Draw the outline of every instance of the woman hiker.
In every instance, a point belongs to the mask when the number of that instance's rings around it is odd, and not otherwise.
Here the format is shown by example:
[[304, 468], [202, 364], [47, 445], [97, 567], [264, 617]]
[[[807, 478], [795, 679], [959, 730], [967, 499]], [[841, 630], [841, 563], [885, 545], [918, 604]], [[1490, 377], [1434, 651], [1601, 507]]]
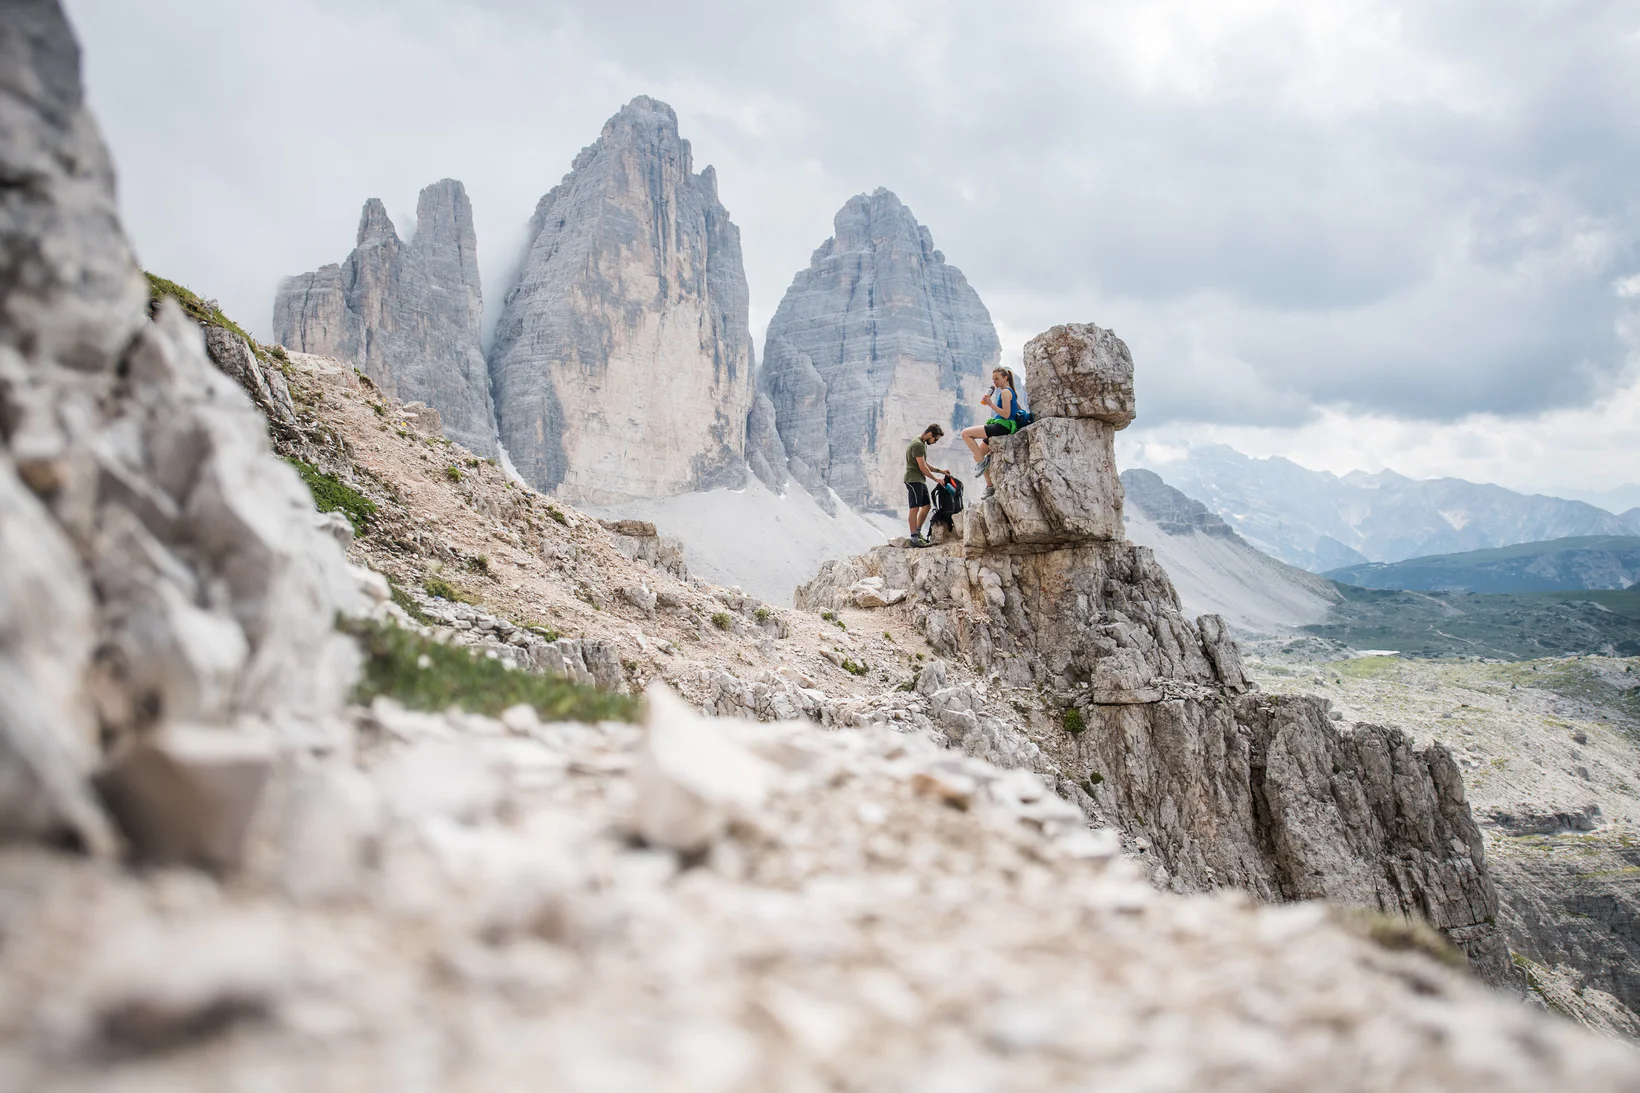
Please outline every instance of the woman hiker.
[[991, 437], [1012, 434], [1016, 431], [1020, 407], [1013, 374], [1009, 368], [997, 367], [991, 373], [993, 386], [981, 400], [982, 404], [990, 409], [993, 415], [985, 424], [967, 427], [960, 434], [976, 460], [976, 476], [984, 476], [987, 486], [980, 500], [990, 497], [994, 491], [989, 468], [991, 457], [988, 441]]

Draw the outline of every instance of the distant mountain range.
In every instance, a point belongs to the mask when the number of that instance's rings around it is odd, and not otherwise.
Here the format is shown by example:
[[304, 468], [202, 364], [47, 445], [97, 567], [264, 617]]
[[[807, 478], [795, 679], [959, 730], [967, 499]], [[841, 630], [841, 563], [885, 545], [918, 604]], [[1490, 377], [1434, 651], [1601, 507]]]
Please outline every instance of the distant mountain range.
[[1151, 548], [1174, 584], [1187, 615], [1213, 613], [1224, 617], [1242, 638], [1292, 635], [1303, 627], [1324, 622], [1343, 595], [1334, 581], [1277, 560], [1249, 544], [1220, 518], [1146, 469], [1131, 469], [1120, 474], [1126, 497], [1124, 512], [1127, 535], [1133, 542]]
[[[1603, 544], [1640, 544], [1640, 539], [1577, 539], [1569, 550], [1554, 542], [1361, 568], [1394, 574], [1389, 580], [1413, 582], [1420, 563], [1440, 571], [1440, 588], [1469, 581], [1481, 591], [1401, 591], [1357, 586], [1371, 577], [1353, 570], [1321, 576], [1277, 560], [1247, 544], [1226, 522], [1149, 471], [1133, 468], [1120, 475], [1126, 494], [1125, 516], [1128, 538], [1151, 549], [1169, 575], [1188, 614], [1220, 613], [1243, 640], [1314, 635], [1362, 649], [1396, 650], [1416, 656], [1477, 655], [1510, 659], [1588, 652], [1627, 656], [1640, 653], [1640, 585], [1621, 590], [1538, 591], [1530, 582], [1534, 571], [1557, 574], [1556, 579], [1619, 582], [1589, 558]], [[1457, 559], [1478, 559], [1468, 575]], [[1485, 587], [1480, 577], [1490, 572], [1497, 584]], [[1508, 591], [1493, 591], [1513, 572]]]
[[1311, 470], [1284, 458], [1252, 458], [1222, 444], [1192, 448], [1184, 459], [1152, 467], [1171, 485], [1207, 506], [1254, 546], [1277, 558], [1317, 573], [1374, 562], [1388, 562], [1573, 537], [1640, 535], [1640, 507], [1618, 515], [1582, 501], [1519, 493], [1497, 486], [1450, 478], [1415, 480], [1388, 470], [1374, 475], [1356, 471], [1342, 476]]
[[1366, 563], [1332, 570], [1324, 575], [1342, 583], [1368, 588], [1425, 591], [1457, 591], [1483, 593], [1630, 588], [1640, 581], [1640, 536], [1604, 536], [1567, 538], [1459, 553], [1421, 557], [1392, 563]]

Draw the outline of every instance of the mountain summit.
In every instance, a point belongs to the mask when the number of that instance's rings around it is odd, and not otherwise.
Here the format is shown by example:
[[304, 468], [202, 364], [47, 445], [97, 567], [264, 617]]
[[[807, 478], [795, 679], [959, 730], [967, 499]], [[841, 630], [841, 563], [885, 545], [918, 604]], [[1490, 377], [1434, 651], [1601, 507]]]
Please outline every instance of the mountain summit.
[[607, 121], [597, 141], [581, 151], [563, 181], [540, 200], [531, 223], [523, 266], [507, 293], [489, 359], [503, 441], [521, 474], [534, 486], [572, 500], [606, 503], [661, 497], [745, 481], [745, 425], [751, 405], [755, 359], [748, 326], [748, 298], [738, 229], [719, 200], [713, 168], [694, 173], [690, 143], [680, 137], [675, 113], [667, 104], [640, 95]]
[[957, 428], [974, 422], [978, 400], [1000, 355], [1000, 343], [987, 309], [959, 269], [948, 264], [929, 231], [891, 191], [881, 188], [850, 199], [834, 217], [834, 234], [815, 251], [807, 268], [798, 272], [769, 324], [758, 388], [767, 395], [792, 476], [818, 495], [830, 488], [851, 505], [873, 509], [899, 508], [906, 445], [932, 421]]
[[405, 401], [422, 401], [439, 413], [445, 434], [478, 454], [493, 457], [498, 451], [489, 384], [480, 343], [482, 300], [472, 208], [462, 182], [446, 178], [423, 189], [418, 199], [416, 232], [408, 244], [401, 242], [381, 200], [372, 198], [363, 206], [354, 250], [344, 262], [282, 280], [275, 300], [273, 326], [276, 340], [291, 349], [350, 361], [390, 394]]

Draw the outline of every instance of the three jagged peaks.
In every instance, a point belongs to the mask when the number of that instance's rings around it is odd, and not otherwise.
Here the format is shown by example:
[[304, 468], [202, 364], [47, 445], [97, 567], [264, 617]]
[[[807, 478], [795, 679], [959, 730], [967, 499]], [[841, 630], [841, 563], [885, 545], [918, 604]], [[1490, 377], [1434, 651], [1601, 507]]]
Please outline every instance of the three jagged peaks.
[[834, 231], [797, 275], [769, 325], [761, 373], [749, 329], [748, 291], [739, 232], [719, 198], [714, 169], [696, 170], [672, 106], [638, 95], [613, 115], [534, 210], [520, 269], [506, 290], [487, 359], [479, 344], [482, 307], [471, 206], [461, 183], [446, 179], [422, 190], [412, 242], [402, 244], [381, 200], [365, 204], [354, 250], [344, 262], [284, 281], [275, 304], [274, 336], [290, 348], [348, 359], [397, 398], [423, 401], [440, 413], [446, 434], [480, 454], [494, 457], [502, 445], [530, 485], [582, 503], [613, 504], [745, 484], [748, 470], [777, 491], [793, 478], [830, 510], [833, 494], [862, 509], [894, 509], [905, 445], [931, 421], [966, 425], [1001, 347], [988, 312], [966, 279], [934, 246], [931, 232], [886, 187], [850, 198], [834, 217]]

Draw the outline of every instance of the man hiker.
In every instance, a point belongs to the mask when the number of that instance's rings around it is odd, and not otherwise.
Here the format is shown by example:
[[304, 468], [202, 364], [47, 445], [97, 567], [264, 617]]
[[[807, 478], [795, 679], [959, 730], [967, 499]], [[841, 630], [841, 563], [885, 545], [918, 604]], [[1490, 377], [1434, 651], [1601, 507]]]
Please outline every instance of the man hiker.
[[931, 545], [922, 535], [921, 530], [929, 515], [931, 503], [927, 482], [928, 477], [949, 475], [950, 471], [931, 467], [926, 460], [928, 445], [936, 442], [944, 436], [943, 428], [936, 423], [928, 426], [908, 447], [906, 455], [906, 469], [904, 479], [907, 488], [911, 545], [919, 547]]

